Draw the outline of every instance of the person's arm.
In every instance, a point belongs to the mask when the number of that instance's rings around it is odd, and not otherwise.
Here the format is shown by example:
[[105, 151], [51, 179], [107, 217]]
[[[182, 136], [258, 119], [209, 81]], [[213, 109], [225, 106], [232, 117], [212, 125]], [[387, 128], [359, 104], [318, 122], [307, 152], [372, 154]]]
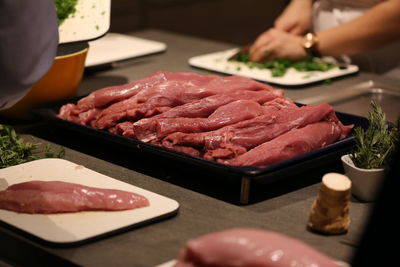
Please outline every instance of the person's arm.
[[275, 28], [292, 34], [299, 35], [304, 34], [310, 30], [312, 18], [312, 8], [313, 0], [292, 0], [285, 9], [279, 17], [275, 20], [274, 25]]
[[345, 24], [329, 29], [317, 33], [319, 40], [318, 49], [322, 55], [339, 56], [344, 54], [348, 55], [352, 55], [368, 51], [369, 50], [380, 47], [398, 39], [400, 39], [400, 0], [391, 0], [380, 3], [361, 16]]
[[54, 0], [37, 0], [33, 1], [21, 0], [0, 0], [0, 105], [0, 109], [10, 107], [23, 97], [28, 92], [32, 85], [38, 81], [49, 69], [53, 63], [56, 53], [58, 42], [58, 28], [54, 4]]
[[[329, 29], [317, 33], [319, 41], [318, 46], [319, 53], [323, 56], [329, 56], [352, 55], [365, 52], [372, 49], [380, 47], [400, 38], [400, 0], [388, 0], [377, 5], [359, 17], [345, 24]], [[255, 61], [265, 61], [277, 58], [286, 58], [294, 60], [304, 59], [307, 55], [302, 47], [303, 37], [294, 35], [275, 29], [271, 29], [259, 37], [249, 50], [251, 59]]]

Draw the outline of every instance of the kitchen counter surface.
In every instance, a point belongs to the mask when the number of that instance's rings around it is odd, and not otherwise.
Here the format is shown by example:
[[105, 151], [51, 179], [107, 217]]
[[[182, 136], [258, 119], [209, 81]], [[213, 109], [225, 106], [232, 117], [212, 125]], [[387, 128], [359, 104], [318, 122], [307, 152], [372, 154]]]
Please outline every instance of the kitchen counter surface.
[[[372, 204], [361, 203], [352, 198], [350, 213], [352, 222], [349, 232], [343, 235], [331, 236], [320, 235], [306, 230], [306, 223], [311, 205], [318, 193], [320, 180], [323, 174], [329, 171], [343, 172], [339, 161], [322, 169], [296, 174], [291, 179], [271, 185], [256, 185], [251, 202], [247, 205], [238, 204], [238, 187], [233, 183], [218, 181], [218, 175], [195, 171], [183, 164], [165, 161], [157, 156], [139, 153], [126, 148], [109, 144], [58, 128], [41, 121], [36, 121], [28, 124], [17, 124], [16, 128], [28, 138], [44, 144], [63, 145], [66, 149], [66, 159], [114, 178], [177, 200], [180, 204], [179, 213], [174, 217], [78, 246], [61, 248], [44, 245], [0, 223], [0, 258], [5, 264], [49, 266], [77, 265], [90, 266], [155, 266], [175, 258], [181, 248], [187, 240], [209, 232], [239, 226], [256, 227], [280, 232], [299, 239], [338, 260], [349, 262], [354, 252], [357, 241], [367, 220]], [[125, 83], [142, 77], [157, 70], [207, 72], [191, 68], [187, 63], [187, 59], [193, 56], [231, 48], [233, 45], [155, 30], [147, 30], [139, 32], [132, 32], [134, 36], [166, 43], [168, 47], [165, 53], [138, 58], [114, 64], [112, 68], [87, 72], [79, 90], [79, 95], [84, 95], [92, 91], [106, 86]], [[394, 84], [399, 82], [381, 78], [372, 74], [361, 73], [337, 80], [329, 84], [318, 84], [307, 87], [286, 90], [286, 95], [294, 100], [310, 97], [323, 91], [346, 87], [371, 80]]]

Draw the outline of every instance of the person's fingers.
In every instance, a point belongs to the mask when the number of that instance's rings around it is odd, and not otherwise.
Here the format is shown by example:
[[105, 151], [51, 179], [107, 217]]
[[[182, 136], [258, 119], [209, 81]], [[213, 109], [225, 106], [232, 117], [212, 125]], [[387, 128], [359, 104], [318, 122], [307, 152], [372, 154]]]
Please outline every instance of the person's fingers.
[[273, 47], [272, 43], [269, 43], [262, 46], [256, 48], [250, 56], [250, 59], [253, 61], [258, 62], [262, 62], [272, 57], [274, 57], [275, 51], [274, 47]]
[[277, 58], [277, 48], [273, 42], [266, 46], [263, 55], [259, 61], [260, 62], [264, 62], [272, 60]]
[[266, 48], [271, 42], [271, 30], [268, 30], [258, 37], [254, 43], [251, 46], [249, 50], [249, 55], [251, 60], [255, 61], [259, 61], [264, 57], [264, 53], [266, 53]]
[[289, 30], [287, 32], [294, 35], [302, 35], [303, 33], [303, 29], [302, 31], [301, 27], [294, 27]]
[[259, 47], [255, 47], [249, 54], [251, 61], [257, 62], [261, 61], [261, 60], [265, 55], [266, 51], [265, 46], [257, 46]]
[[261, 34], [254, 42], [250, 47], [249, 52], [250, 54], [255, 53], [253, 52], [257, 50], [261, 47], [267, 44], [268, 42], [268, 35], [266, 31], [265, 33]]
[[284, 31], [285, 32], [290, 32], [297, 26], [295, 25], [297, 24], [293, 23], [282, 22], [279, 20], [278, 19], [274, 25], [275, 27], [273, 28]]

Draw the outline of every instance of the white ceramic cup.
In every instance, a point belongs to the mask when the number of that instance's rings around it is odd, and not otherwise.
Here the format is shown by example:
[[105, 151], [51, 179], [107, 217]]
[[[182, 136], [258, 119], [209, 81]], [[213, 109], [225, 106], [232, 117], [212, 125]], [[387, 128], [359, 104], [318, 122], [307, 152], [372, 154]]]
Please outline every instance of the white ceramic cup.
[[382, 181], [384, 177], [384, 169], [364, 169], [356, 167], [348, 154], [341, 157], [346, 176], [352, 181], [352, 194], [358, 199], [362, 201], [370, 202], [375, 200], [380, 187]]

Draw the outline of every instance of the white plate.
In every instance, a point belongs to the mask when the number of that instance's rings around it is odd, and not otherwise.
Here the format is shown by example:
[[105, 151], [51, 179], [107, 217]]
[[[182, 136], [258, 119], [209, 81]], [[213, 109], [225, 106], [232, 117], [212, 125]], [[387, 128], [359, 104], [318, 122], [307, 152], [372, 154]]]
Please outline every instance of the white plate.
[[230, 61], [227, 60], [239, 50], [237, 48], [227, 50], [203, 55], [193, 57], [189, 59], [189, 63], [191, 66], [227, 74], [238, 75], [247, 77], [261, 81], [286, 86], [298, 86], [334, 78], [358, 72], [358, 66], [350, 65], [345, 69], [334, 68], [325, 72], [317, 71], [301, 72], [297, 71], [293, 68], [288, 69], [287, 73], [282, 77], [272, 77], [270, 70], [266, 69], [249, 68], [245, 63]]
[[103, 64], [116, 62], [127, 59], [161, 52], [166, 50], [166, 44], [154, 41], [116, 33], [107, 33], [105, 36], [94, 41], [89, 42], [89, 49], [85, 64], [86, 67], [90, 67]]
[[91, 40], [99, 37], [105, 34], [109, 30], [110, 24], [110, 20], [111, 0], [78, 0], [76, 7], [76, 12], [68, 17], [59, 27], [59, 42], [62, 43]]
[[4, 222], [50, 243], [63, 244], [70, 244], [83, 241], [125, 228], [146, 224], [158, 219], [177, 213], [179, 206], [178, 202], [174, 200], [143, 189], [117, 180], [63, 159], [42, 159], [0, 170], [0, 190], [3, 190], [12, 184], [34, 180], [51, 181], [61, 181], [75, 183], [95, 187], [124, 190], [140, 194], [149, 199], [150, 206], [131, 210], [121, 211], [96, 211], [46, 215], [40, 214], [27, 214], [4, 210], [0, 209], [0, 220]]

